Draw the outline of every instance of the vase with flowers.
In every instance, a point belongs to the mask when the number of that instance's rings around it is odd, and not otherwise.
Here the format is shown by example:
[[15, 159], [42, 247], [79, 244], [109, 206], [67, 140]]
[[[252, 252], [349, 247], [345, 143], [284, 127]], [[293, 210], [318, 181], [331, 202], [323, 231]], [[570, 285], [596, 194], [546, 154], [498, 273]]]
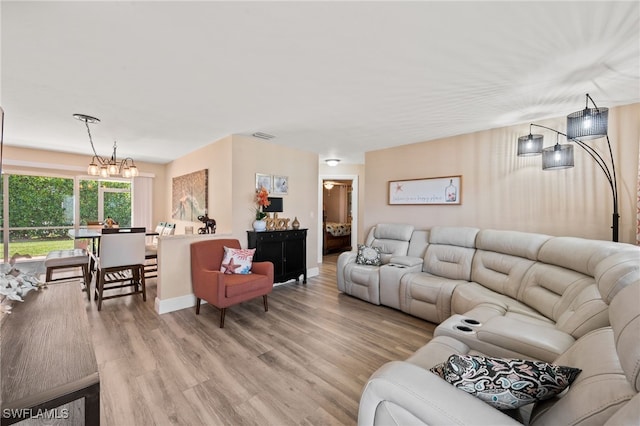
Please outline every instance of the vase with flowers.
[[255, 231], [266, 231], [266, 221], [264, 220], [268, 214], [263, 211], [264, 207], [270, 206], [270, 202], [268, 198], [269, 193], [265, 187], [261, 187], [261, 188], [256, 194], [256, 200], [255, 219], [253, 223], [253, 227]]

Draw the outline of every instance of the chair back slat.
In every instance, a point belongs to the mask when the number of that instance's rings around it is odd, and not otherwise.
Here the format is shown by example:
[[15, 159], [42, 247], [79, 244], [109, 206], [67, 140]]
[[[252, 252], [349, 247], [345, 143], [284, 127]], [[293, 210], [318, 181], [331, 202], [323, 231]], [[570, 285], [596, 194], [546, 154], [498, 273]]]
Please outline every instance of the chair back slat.
[[164, 236], [169, 235], [173, 235], [175, 234], [175, 230], [176, 224], [174, 223], [165, 223], [165, 225], [162, 233], [160, 234]]
[[100, 244], [99, 264], [101, 268], [108, 268], [122, 266], [144, 264], [145, 260], [145, 228], [117, 228], [111, 229], [107, 228], [103, 229]]

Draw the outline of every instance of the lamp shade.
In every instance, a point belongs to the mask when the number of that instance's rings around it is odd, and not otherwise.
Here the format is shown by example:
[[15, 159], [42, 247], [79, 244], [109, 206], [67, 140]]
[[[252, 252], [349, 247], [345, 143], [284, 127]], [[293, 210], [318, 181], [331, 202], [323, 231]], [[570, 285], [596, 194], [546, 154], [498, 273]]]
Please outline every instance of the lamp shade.
[[567, 116], [567, 139], [572, 139], [587, 140], [600, 138], [607, 135], [608, 125], [608, 108], [585, 108], [584, 110], [578, 111]]
[[538, 134], [530, 134], [529, 135], [520, 137], [518, 138], [517, 155], [520, 156], [533, 156], [542, 154], [543, 144], [543, 136]]
[[562, 145], [558, 143], [552, 147], [547, 147], [542, 150], [542, 166], [543, 170], [557, 170], [569, 168], [574, 166], [574, 155], [573, 146], [569, 144], [564, 144]]
[[270, 202], [269, 206], [265, 206], [263, 209], [263, 212], [270, 213], [276, 213], [283, 212], [283, 199], [280, 197], [268, 197], [269, 202]]

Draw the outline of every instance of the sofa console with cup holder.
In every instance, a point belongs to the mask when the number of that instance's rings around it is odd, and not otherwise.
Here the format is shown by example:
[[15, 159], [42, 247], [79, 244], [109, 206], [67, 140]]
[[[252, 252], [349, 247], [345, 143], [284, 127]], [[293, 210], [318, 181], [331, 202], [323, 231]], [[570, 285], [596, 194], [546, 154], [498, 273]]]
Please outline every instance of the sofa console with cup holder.
[[[626, 390], [616, 396], [618, 402], [616, 408], [604, 403], [602, 423], [638, 393], [640, 361], [639, 295], [627, 292], [627, 297], [637, 297], [633, 302], [617, 302], [632, 317], [619, 320], [634, 325], [626, 330], [617, 330], [610, 307], [613, 299], [627, 287], [640, 286], [640, 247], [628, 244], [571, 237], [556, 237], [526, 232], [456, 227], [434, 227], [428, 230], [417, 230], [410, 224], [381, 224], [374, 227], [359, 250], [340, 254], [337, 265], [337, 282], [339, 290], [372, 303], [385, 305], [437, 324], [433, 339], [400, 366], [384, 366], [373, 376], [362, 397], [359, 420], [360, 424], [377, 424], [392, 419], [421, 424], [434, 420], [452, 422], [457, 414], [461, 424], [482, 422], [482, 416], [466, 418], [457, 412], [452, 418], [415, 415], [431, 409], [414, 406], [419, 393], [421, 404], [446, 394], [460, 398], [459, 390], [427, 370], [454, 354], [476, 354], [503, 359], [532, 360], [543, 363], [561, 362], [587, 364], [576, 380], [586, 389], [584, 381], [592, 374], [605, 378], [599, 385], [606, 388], [609, 379], [620, 380]], [[633, 338], [616, 347], [614, 341], [592, 350], [581, 340], [594, 341], [593, 334], [606, 333], [616, 334], [634, 332]], [[580, 412], [582, 417], [571, 420], [568, 424], [579, 424], [594, 417], [582, 412], [583, 405], [578, 394], [565, 401], [569, 411]], [[379, 382], [404, 390], [389, 391], [395, 397], [405, 391], [412, 396], [403, 401], [392, 401], [379, 396]], [[531, 417], [521, 417], [520, 422], [542, 424], [539, 418], [559, 419], [541, 415], [542, 406], [553, 407], [547, 402], [536, 404]], [[604, 367], [607, 372], [593, 370], [589, 363], [609, 356], [616, 360]], [[439, 395], [440, 387], [432, 384], [435, 379], [450, 386]], [[378, 254], [377, 258], [362, 258], [372, 247]], [[635, 360], [634, 366], [624, 365], [619, 356]], [[639, 400], [637, 396], [631, 406], [640, 416]], [[485, 417], [487, 423], [493, 423], [497, 418], [492, 414]], [[578, 346], [583, 353], [572, 358]], [[426, 382], [415, 383], [415, 377], [422, 377]], [[425, 370], [418, 374], [414, 368]]]

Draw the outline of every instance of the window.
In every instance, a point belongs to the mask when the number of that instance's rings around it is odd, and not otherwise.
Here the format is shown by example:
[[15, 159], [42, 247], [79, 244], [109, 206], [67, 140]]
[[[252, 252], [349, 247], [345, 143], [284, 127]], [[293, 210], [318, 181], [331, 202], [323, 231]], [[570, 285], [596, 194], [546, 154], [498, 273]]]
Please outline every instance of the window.
[[131, 227], [131, 182], [96, 180], [82, 178], [79, 183], [79, 198], [80, 202], [79, 221], [79, 226], [85, 226], [90, 222], [98, 221], [103, 222], [109, 217], [116, 221], [121, 227]]
[[[131, 182], [112, 181], [78, 178], [77, 193], [74, 188], [76, 178], [13, 174], [1, 176], [0, 197], [2, 204], [0, 211], [0, 233], [3, 259], [5, 263], [16, 253], [38, 257], [45, 256], [49, 251], [74, 248], [74, 242], [68, 235], [68, 230], [76, 226], [86, 226], [89, 221], [103, 221], [110, 216], [123, 227], [131, 227]], [[79, 200], [79, 205], [76, 212], [75, 200]]]
[[72, 248], [73, 244], [67, 234], [67, 230], [73, 226], [73, 179], [67, 178], [20, 175], [10, 175], [3, 177], [9, 181], [6, 185], [8, 198], [2, 201], [8, 205], [8, 216], [3, 218], [3, 252], [5, 262], [15, 254], [29, 255], [33, 257], [46, 255], [50, 250]]

